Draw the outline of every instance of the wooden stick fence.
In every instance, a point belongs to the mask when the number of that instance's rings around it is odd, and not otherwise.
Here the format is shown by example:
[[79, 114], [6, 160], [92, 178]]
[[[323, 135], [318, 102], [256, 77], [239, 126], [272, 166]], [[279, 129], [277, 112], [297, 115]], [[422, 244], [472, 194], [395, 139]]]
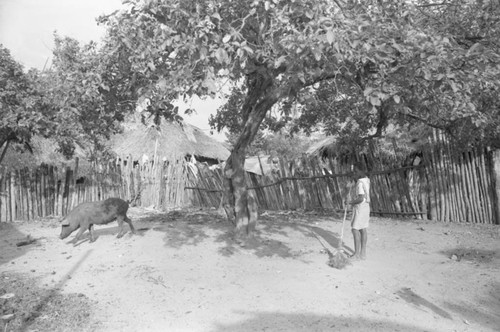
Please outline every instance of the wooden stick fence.
[[[371, 196], [371, 206], [372, 214], [381, 216], [402, 217], [437, 220], [448, 222], [463, 222], [500, 224], [500, 152], [485, 148], [480, 148], [459, 154], [453, 154], [448, 146], [435, 137], [434, 148], [422, 157], [426, 162], [417, 165], [369, 172], [372, 185]], [[294, 161], [289, 161], [282, 158], [279, 163], [279, 168], [269, 174], [264, 175], [248, 174], [247, 179], [248, 188], [255, 191], [259, 207], [264, 210], [325, 209], [342, 210], [348, 193], [353, 185], [346, 170], [335, 160], [308, 159], [304, 158]], [[198, 185], [185, 188], [196, 191], [201, 198], [194, 204], [207, 207], [216, 207], [220, 201], [222, 176], [218, 173], [219, 184], [210, 183], [203, 178], [211, 175], [201, 173]]]
[[[221, 202], [223, 183], [223, 171], [198, 164], [198, 167], [181, 157], [160, 161], [156, 158], [151, 162], [140, 164], [125, 156], [115, 161], [101, 164], [94, 163], [85, 173], [81, 172], [77, 160], [74, 168], [43, 165], [36, 169], [23, 169], [15, 171], [0, 170], [0, 221], [34, 220], [48, 216], [63, 216], [79, 203], [104, 199], [110, 197], [121, 197], [141, 206], [169, 209], [191, 206], [219, 208]], [[370, 172], [371, 186], [371, 207], [373, 215], [421, 218], [451, 222], [464, 222], [500, 224], [500, 151], [486, 148], [480, 148], [455, 155], [439, 136], [434, 136], [433, 149], [422, 156], [424, 163], [417, 165]], [[287, 160], [282, 157], [273, 172], [264, 176], [247, 173], [247, 186], [255, 192], [259, 208], [265, 210], [323, 209], [342, 210], [349, 192], [353, 184], [348, 175], [349, 169], [345, 162], [332, 159], [313, 159], [304, 157], [298, 160]]]
[[24, 169], [13, 171], [0, 170], [0, 222], [9, 222], [17, 220], [34, 220], [50, 216], [62, 217], [77, 205], [83, 202], [102, 200], [111, 197], [119, 197], [130, 201], [138, 205], [163, 209], [184, 207], [192, 204], [195, 199], [193, 193], [185, 190], [185, 186], [194, 185], [192, 165], [181, 157], [166, 161], [159, 161], [142, 164], [131, 162], [131, 158], [124, 157], [108, 163], [93, 163], [85, 173], [78, 174], [78, 159], [74, 168], [67, 167], [59, 168], [47, 165], [42, 165], [36, 169]]

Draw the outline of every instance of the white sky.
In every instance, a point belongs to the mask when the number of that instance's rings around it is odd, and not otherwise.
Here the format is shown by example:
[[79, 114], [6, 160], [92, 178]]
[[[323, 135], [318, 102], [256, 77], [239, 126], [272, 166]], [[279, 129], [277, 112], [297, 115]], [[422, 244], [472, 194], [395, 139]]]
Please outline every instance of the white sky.
[[[14, 59], [23, 65], [27, 69], [33, 67], [42, 69], [47, 61], [49, 65], [52, 57], [53, 39], [54, 30], [60, 35], [73, 37], [83, 43], [87, 43], [92, 40], [99, 42], [104, 35], [105, 29], [97, 25], [96, 18], [102, 14], [109, 14], [121, 7], [121, 0], [0, 0], [0, 44], [9, 49]], [[191, 102], [190, 107], [196, 110], [197, 114], [192, 116], [181, 114], [187, 122], [193, 124], [209, 134], [208, 118], [221, 104], [221, 100], [211, 100], [201, 101], [196, 99]], [[225, 135], [217, 134], [212, 137], [221, 141], [225, 141]]]

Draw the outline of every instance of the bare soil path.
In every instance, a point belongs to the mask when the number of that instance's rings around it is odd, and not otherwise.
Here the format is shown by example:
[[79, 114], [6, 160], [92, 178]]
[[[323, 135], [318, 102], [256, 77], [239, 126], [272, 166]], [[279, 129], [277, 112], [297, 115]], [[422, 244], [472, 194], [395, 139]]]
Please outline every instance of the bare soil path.
[[[132, 208], [129, 214], [138, 230], [138, 235], [128, 234], [116, 240], [117, 224], [94, 227], [98, 240], [92, 244], [87, 241], [75, 247], [58, 239], [59, 227], [56, 219], [29, 223], [0, 224], [0, 315], [13, 315], [0, 323], [0, 328], [12, 331], [336, 331], [500, 331], [500, 228], [493, 226], [431, 223], [411, 220], [373, 218], [369, 230], [368, 259], [337, 270], [327, 265], [328, 257], [312, 231], [336, 248], [342, 223], [341, 216], [293, 212], [263, 213], [256, 236], [243, 243], [235, 242], [228, 231], [228, 227], [215, 211], [177, 211], [168, 213]], [[38, 241], [24, 246], [15, 246], [29, 234]], [[344, 229], [346, 248], [351, 247], [352, 238], [348, 225]]]

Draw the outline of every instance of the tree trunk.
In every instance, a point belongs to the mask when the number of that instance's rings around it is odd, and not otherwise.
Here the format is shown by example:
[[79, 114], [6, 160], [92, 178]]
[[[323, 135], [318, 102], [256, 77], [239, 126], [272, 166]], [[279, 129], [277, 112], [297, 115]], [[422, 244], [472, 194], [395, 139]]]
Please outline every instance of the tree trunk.
[[246, 149], [254, 138], [266, 114], [278, 100], [278, 94], [272, 88], [273, 81], [272, 77], [257, 72], [247, 80], [248, 92], [242, 110], [244, 125], [241, 133], [226, 163], [224, 171], [224, 189], [223, 206], [228, 218], [234, 225], [236, 235], [241, 237], [249, 235], [255, 229], [258, 219], [258, 208], [255, 193], [247, 188], [244, 167]]
[[258, 209], [256, 200], [252, 192], [247, 189], [245, 178], [245, 172], [244, 167], [245, 155], [244, 150], [233, 151], [226, 164], [225, 170], [224, 201], [224, 208], [229, 219], [235, 227], [235, 231], [238, 236], [245, 236], [251, 233], [256, 227], [258, 216]]

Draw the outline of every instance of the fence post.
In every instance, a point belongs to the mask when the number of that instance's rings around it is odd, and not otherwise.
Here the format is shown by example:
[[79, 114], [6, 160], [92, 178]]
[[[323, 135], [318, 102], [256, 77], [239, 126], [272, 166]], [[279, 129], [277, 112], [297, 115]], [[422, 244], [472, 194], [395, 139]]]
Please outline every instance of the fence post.
[[16, 211], [16, 194], [17, 190], [16, 181], [15, 171], [11, 171], [9, 172], [10, 180], [10, 220], [11, 222], [17, 219]]
[[492, 151], [492, 181], [494, 197], [493, 196], [494, 214], [494, 224], [500, 225], [500, 149], [496, 149]]

